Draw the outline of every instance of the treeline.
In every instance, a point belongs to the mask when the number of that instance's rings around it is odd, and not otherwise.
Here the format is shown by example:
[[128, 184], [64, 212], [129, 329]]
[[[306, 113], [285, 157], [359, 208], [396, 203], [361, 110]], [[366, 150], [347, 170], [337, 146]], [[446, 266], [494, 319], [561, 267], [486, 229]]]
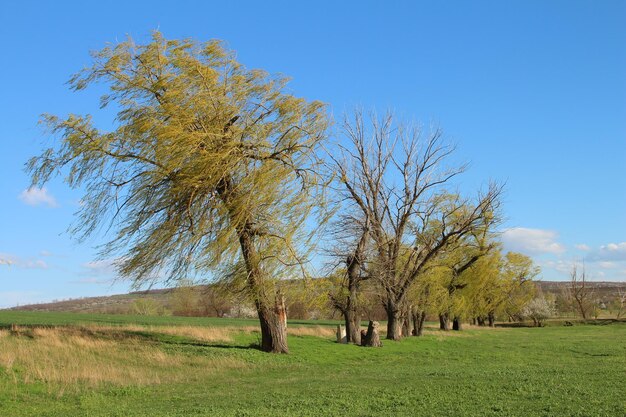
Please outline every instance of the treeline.
[[[96, 128], [90, 115], [44, 116], [42, 121], [58, 140], [26, 164], [34, 185], [39, 187], [62, 172], [68, 185], [83, 192], [77, 220], [71, 231], [81, 239], [105, 229], [110, 239], [101, 249], [102, 258], [115, 258], [119, 274], [139, 284], [157, 281], [171, 283], [211, 276], [221, 289], [211, 305], [234, 298], [251, 304], [260, 322], [262, 350], [287, 354], [286, 316], [296, 303], [329, 303], [343, 315], [351, 342], [359, 343], [361, 318], [383, 314], [387, 323], [386, 338], [396, 340], [413, 333], [419, 334], [426, 315], [437, 315], [443, 329], [469, 322], [492, 324], [496, 319], [519, 319], [535, 295], [531, 281], [537, 271], [528, 258], [518, 254], [501, 254], [495, 232], [501, 218], [502, 186], [494, 182], [469, 196], [459, 192], [459, 179], [468, 166], [458, 162], [455, 150], [438, 128], [427, 129], [386, 116], [364, 115], [358, 109], [335, 124], [326, 104], [297, 97], [287, 89], [287, 78], [244, 67], [220, 41], [167, 40], [156, 31], [148, 44], [140, 45], [128, 40], [92, 53], [93, 63], [71, 78], [70, 87], [78, 92], [95, 83], [109, 90], [101, 98], [101, 109], [111, 104], [117, 118], [109, 131]], [[328, 259], [326, 280], [315, 280], [310, 267], [311, 258]], [[301, 275], [313, 290], [294, 295], [285, 281]]]

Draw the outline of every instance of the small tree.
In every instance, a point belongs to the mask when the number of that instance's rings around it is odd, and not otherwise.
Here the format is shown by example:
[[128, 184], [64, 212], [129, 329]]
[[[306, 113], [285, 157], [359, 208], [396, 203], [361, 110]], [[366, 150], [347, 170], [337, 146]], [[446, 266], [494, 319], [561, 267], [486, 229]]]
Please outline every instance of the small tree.
[[539, 327], [543, 327], [545, 320], [546, 320], [554, 316], [556, 311], [553, 300], [550, 300], [541, 294], [531, 300], [522, 310], [521, 314], [526, 318], [532, 319], [534, 326]]
[[617, 291], [617, 297], [614, 303], [615, 303], [616, 309], [616, 319], [620, 319], [626, 308], [626, 291], [624, 291], [620, 288], [618, 288]]
[[575, 308], [584, 321], [591, 316], [593, 308], [593, 289], [588, 285], [585, 267], [584, 268], [584, 263], [580, 274], [576, 265], [573, 266], [570, 276], [569, 288], [568, 289], [570, 298]]
[[102, 107], [114, 102], [118, 111], [114, 130], [104, 132], [95, 127], [90, 116], [71, 115], [64, 119], [48, 115], [43, 120], [61, 139], [27, 164], [34, 186], [40, 186], [63, 170], [69, 187], [84, 190], [77, 224], [71, 231], [81, 237], [89, 236], [101, 226], [114, 232], [109, 243], [102, 248], [101, 255], [120, 257], [119, 274], [133, 278], [136, 283], [157, 279], [174, 280], [214, 271], [226, 264], [241, 272], [245, 290], [257, 309], [261, 330], [261, 349], [273, 352], [288, 353], [284, 304], [275, 280], [289, 275], [304, 262], [301, 252], [306, 242], [302, 226], [314, 208], [321, 182], [318, 173], [317, 148], [326, 135], [327, 120], [324, 104], [295, 97], [286, 91], [287, 78], [270, 76], [263, 71], [246, 69], [219, 41], [197, 43], [190, 40], [166, 40], [156, 31], [150, 44], [137, 45], [131, 40], [93, 53], [93, 64], [72, 78], [70, 84], [73, 90], [81, 90], [94, 83], [104, 84], [109, 90], [101, 99]]
[[170, 293], [170, 307], [174, 315], [181, 316], [196, 316], [200, 315], [200, 289], [192, 285], [192, 283], [188, 280], [182, 280], [174, 290]]

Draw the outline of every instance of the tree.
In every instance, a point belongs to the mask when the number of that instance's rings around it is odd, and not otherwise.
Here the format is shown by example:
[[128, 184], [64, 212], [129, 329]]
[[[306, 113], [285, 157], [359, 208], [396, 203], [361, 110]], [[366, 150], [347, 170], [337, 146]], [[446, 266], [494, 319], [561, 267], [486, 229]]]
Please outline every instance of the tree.
[[[504, 294], [502, 309], [509, 320], [519, 319], [523, 308], [535, 296], [536, 290], [533, 280], [540, 272], [540, 268], [534, 265], [533, 260], [527, 256], [516, 252], [507, 252], [501, 265], [502, 283]], [[488, 317], [490, 327], [495, 319], [495, 310], [493, 316]]]
[[490, 229], [494, 223], [491, 216], [486, 214], [483, 219], [485, 224], [477, 226], [475, 230], [456, 241], [440, 254], [437, 261], [444, 269], [440, 281], [448, 295], [447, 308], [440, 311], [440, 330], [448, 330], [449, 319], [453, 318], [453, 330], [461, 330], [462, 320], [468, 315], [469, 305], [466, 288], [476, 285], [480, 280], [472, 270], [473, 266], [495, 248], [496, 244], [489, 241]]
[[468, 314], [477, 325], [484, 326], [488, 323], [493, 326], [495, 323], [495, 318], [497, 314], [502, 312], [501, 309], [506, 300], [506, 288], [505, 281], [502, 273], [503, 257], [498, 246], [483, 257], [478, 260], [465, 274], [471, 274], [470, 280], [472, 284], [464, 294], [469, 299], [468, 303], [470, 307]]
[[546, 319], [552, 318], [555, 314], [554, 299], [549, 299], [542, 294], [539, 294], [530, 301], [523, 309], [521, 313], [524, 317], [532, 319], [535, 327], [542, 327]]
[[569, 296], [575, 308], [581, 316], [584, 321], [590, 316], [593, 307], [593, 303], [592, 299], [594, 290], [587, 285], [585, 266], [583, 264], [582, 272], [579, 273], [576, 265], [574, 265], [570, 274]]
[[429, 262], [449, 246], [471, 232], [484, 223], [486, 217], [496, 211], [501, 188], [493, 185], [474, 201], [455, 195], [451, 197], [444, 187], [451, 179], [464, 171], [464, 167], [442, 167], [455, 148], [444, 144], [441, 130], [435, 130], [424, 137], [419, 129], [395, 123], [391, 114], [379, 120], [375, 116], [371, 117], [371, 127], [366, 124], [358, 111], [352, 121], [346, 119], [342, 128], [348, 144], [341, 146], [341, 156], [332, 156], [338, 176], [350, 199], [368, 222], [368, 233], [373, 245], [373, 257], [369, 265], [369, 274], [378, 281], [383, 291], [382, 299], [387, 315], [387, 339], [398, 340], [401, 336], [402, 319], [407, 310], [406, 296], [413, 283], [421, 276]]
[[622, 291], [622, 289], [618, 287], [617, 290], [617, 296], [614, 302], [617, 311], [616, 314], [616, 318], [618, 321], [621, 317], [625, 309], [626, 305], [626, 291]]
[[177, 283], [177, 287], [173, 290], [170, 296], [170, 304], [173, 315], [180, 316], [198, 316], [201, 312], [199, 308], [200, 298], [200, 289], [193, 286], [193, 283], [189, 280], [182, 280]]
[[341, 312], [346, 326], [346, 337], [348, 343], [361, 344], [361, 337], [360, 324], [361, 320], [360, 309], [360, 290], [363, 282], [369, 278], [366, 269], [367, 252], [369, 240], [369, 227], [367, 219], [364, 221], [351, 214], [351, 209], [340, 214], [340, 219], [334, 223], [332, 238], [337, 243], [333, 251], [333, 256], [340, 259], [339, 267], [336, 271], [340, 278], [336, 283], [336, 287], [334, 291], [329, 292], [329, 297], [333, 307]]
[[34, 185], [42, 185], [64, 168], [68, 185], [84, 191], [77, 223], [71, 230], [79, 239], [92, 235], [101, 225], [112, 232], [111, 240], [101, 248], [101, 256], [120, 256], [119, 273], [140, 282], [157, 279], [173, 280], [217, 270], [224, 263], [243, 273], [246, 291], [256, 305], [261, 327], [261, 349], [273, 352], [288, 352], [283, 305], [275, 280], [301, 267], [305, 234], [301, 226], [315, 208], [321, 181], [317, 169], [316, 149], [326, 136], [327, 120], [324, 104], [295, 97], [284, 90], [288, 79], [268, 75], [262, 70], [249, 70], [236, 61], [234, 53], [227, 50], [217, 41], [199, 43], [189, 40], [166, 40], [157, 31], [149, 44], [137, 45], [130, 40], [94, 53], [92, 65], [70, 79], [71, 89], [79, 91], [96, 82], [108, 86], [108, 93], [101, 98], [102, 107], [114, 102], [118, 110], [115, 129], [107, 132], [97, 129], [89, 116], [71, 115], [64, 119], [48, 115], [43, 120], [61, 139], [27, 164]]

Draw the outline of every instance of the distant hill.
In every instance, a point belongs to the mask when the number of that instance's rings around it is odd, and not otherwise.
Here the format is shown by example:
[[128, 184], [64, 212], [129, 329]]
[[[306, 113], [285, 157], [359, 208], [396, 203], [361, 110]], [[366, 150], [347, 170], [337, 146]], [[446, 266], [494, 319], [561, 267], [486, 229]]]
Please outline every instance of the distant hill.
[[171, 295], [174, 289], [153, 289], [144, 291], [131, 292], [127, 294], [81, 298], [18, 306], [8, 309], [11, 310], [36, 311], [47, 311], [89, 313], [126, 314], [133, 312], [135, 303], [139, 300], [153, 302], [157, 305], [167, 309], [171, 303]]
[[[42, 311], [118, 314], [128, 314], [139, 313], [138, 309], [149, 307], [162, 312], [168, 312], [176, 315], [219, 316], [225, 314], [236, 316], [247, 316], [251, 313], [246, 311], [249, 307], [230, 302], [226, 305], [222, 305], [219, 300], [204, 297], [204, 303], [195, 303], [201, 306], [191, 311], [181, 311], [180, 303], [185, 301], [176, 298], [176, 289], [156, 289], [109, 296], [89, 297], [44, 303], [19, 306], [8, 309], [11, 310]], [[626, 292], [626, 282], [594, 282], [590, 281], [586, 284], [593, 289], [595, 299], [607, 304], [616, 298], [619, 291]], [[558, 297], [562, 297], [570, 283], [563, 281], [535, 281], [536, 285], [545, 293], [551, 293]], [[210, 292], [210, 286], [203, 285], [191, 287], [192, 291], [197, 296]], [[296, 316], [303, 315], [290, 308]]]
[[[619, 290], [626, 291], [626, 282], [594, 281], [587, 281], [586, 285], [594, 291], [594, 295], [598, 298], [612, 298], [616, 296]], [[559, 295], [563, 293], [569, 286], [569, 282], [565, 281], [535, 281], [536, 285], [544, 292]]]

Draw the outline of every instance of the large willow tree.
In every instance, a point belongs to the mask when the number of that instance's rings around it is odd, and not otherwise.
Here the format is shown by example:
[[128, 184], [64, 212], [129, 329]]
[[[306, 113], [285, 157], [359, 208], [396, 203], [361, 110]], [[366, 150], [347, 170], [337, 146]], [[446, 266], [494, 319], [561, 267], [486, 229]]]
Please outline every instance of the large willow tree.
[[130, 40], [93, 53], [93, 64], [70, 79], [72, 90], [82, 90], [94, 83], [105, 85], [108, 91], [101, 99], [102, 107], [112, 104], [117, 112], [116, 123], [109, 132], [95, 128], [90, 116], [71, 115], [64, 119], [48, 115], [43, 118], [57, 138], [53, 146], [27, 163], [33, 186], [40, 186], [62, 171], [69, 186], [85, 192], [73, 233], [82, 239], [104, 226], [111, 238], [102, 248], [102, 256], [119, 256], [119, 272], [138, 283], [155, 279], [171, 280], [223, 269], [226, 264], [241, 271], [247, 292], [256, 305], [262, 332], [262, 350], [288, 353], [284, 312], [276, 280], [302, 263], [299, 254], [304, 233], [301, 226], [314, 208], [320, 185], [315, 157], [318, 145], [325, 137], [327, 118], [323, 104], [295, 97], [284, 90], [288, 80], [257, 70], [249, 70], [236, 61], [234, 53], [227, 50], [217, 41], [199, 43], [189, 40], [167, 40], [155, 32], [150, 43], [138, 46]]

